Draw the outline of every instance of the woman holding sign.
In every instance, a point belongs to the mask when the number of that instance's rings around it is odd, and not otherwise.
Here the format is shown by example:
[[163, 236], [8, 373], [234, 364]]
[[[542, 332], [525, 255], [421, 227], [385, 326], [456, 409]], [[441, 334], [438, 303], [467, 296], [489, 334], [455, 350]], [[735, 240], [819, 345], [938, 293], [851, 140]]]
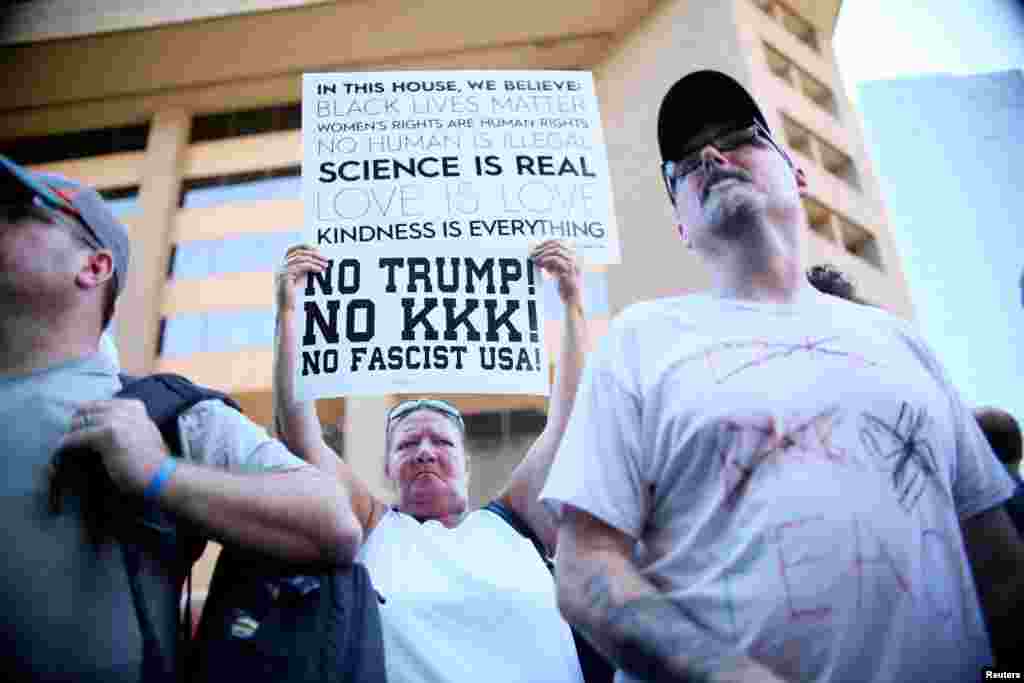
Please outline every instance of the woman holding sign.
[[311, 273], [322, 273], [328, 262], [313, 249], [302, 246], [290, 248], [277, 279], [278, 310], [274, 388], [277, 431], [293, 452], [345, 481], [352, 493], [352, 507], [363, 528], [365, 541], [356, 560], [367, 565], [375, 586], [385, 600], [381, 612], [388, 677], [394, 681], [477, 682], [486, 676], [499, 681], [581, 681], [582, 675], [572, 633], [557, 611], [553, 579], [537, 553], [553, 554], [557, 536], [553, 517], [537, 500], [569, 419], [589, 341], [583, 312], [581, 273], [572, 251], [554, 239], [531, 250], [533, 262], [555, 278], [565, 311], [562, 343], [546, 426], [495, 501], [477, 512], [468, 510], [468, 469], [463, 418], [455, 406], [432, 398], [401, 402], [390, 410], [386, 421], [385, 474], [396, 486], [399, 500], [395, 508], [376, 498], [325, 442], [313, 403], [295, 400], [294, 379], [297, 360], [296, 291]]

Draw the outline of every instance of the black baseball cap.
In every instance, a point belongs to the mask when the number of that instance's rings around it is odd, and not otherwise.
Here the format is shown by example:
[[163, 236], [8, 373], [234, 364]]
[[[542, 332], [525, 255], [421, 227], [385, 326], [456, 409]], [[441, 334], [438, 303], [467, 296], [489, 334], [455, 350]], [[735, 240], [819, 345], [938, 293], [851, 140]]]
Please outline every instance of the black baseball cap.
[[668, 91], [661, 102], [658, 118], [658, 141], [662, 161], [674, 160], [679, 157], [686, 143], [708, 124], [732, 121], [758, 123], [771, 132], [763, 114], [752, 97], [742, 85], [730, 76], [716, 70], [699, 70], [680, 78]]
[[113, 258], [113, 274], [116, 294], [121, 294], [129, 267], [130, 243], [127, 228], [113, 214], [97, 191], [56, 174], [31, 172], [15, 163], [6, 156], [0, 155], [0, 192], [4, 196], [35, 198], [45, 207], [66, 213], [77, 219], [100, 247], [110, 250]]

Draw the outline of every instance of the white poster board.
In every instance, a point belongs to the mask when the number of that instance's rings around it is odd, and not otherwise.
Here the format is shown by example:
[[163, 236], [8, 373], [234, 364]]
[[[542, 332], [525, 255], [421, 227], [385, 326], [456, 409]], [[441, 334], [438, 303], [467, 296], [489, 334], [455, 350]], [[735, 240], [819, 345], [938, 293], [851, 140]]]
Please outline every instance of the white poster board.
[[401, 245], [368, 245], [343, 257], [334, 257], [325, 274], [311, 277], [300, 295], [299, 364], [296, 384], [300, 398], [397, 393], [455, 393], [548, 394], [548, 358], [545, 345], [540, 274], [521, 249], [487, 250], [485, 255], [464, 245], [420, 244], [413, 256]]
[[[337, 345], [328, 336], [303, 347], [296, 387], [304, 397], [391, 393], [549, 393], [539, 283], [506, 282], [508, 290], [491, 300], [468, 291], [450, 293], [477, 302], [469, 317], [484, 316], [515, 300], [516, 331], [530, 327], [526, 311], [537, 314], [536, 343], [505, 339], [501, 358], [516, 357], [515, 370], [487, 362], [488, 342], [460, 337], [469, 327], [441, 330], [442, 340], [401, 340], [404, 312], [395, 293], [382, 290], [385, 272], [379, 259], [427, 259], [434, 275], [444, 277], [436, 259], [456, 259], [462, 268], [516, 257], [524, 264], [529, 246], [551, 238], [570, 240], [586, 263], [605, 264], [619, 262], [619, 245], [613, 211], [607, 158], [591, 73], [579, 71], [412, 71], [308, 74], [303, 75], [302, 125], [305, 240], [336, 263], [358, 261], [361, 279], [358, 298], [374, 303], [375, 345], [390, 352], [404, 344], [424, 344], [424, 354], [449, 353], [463, 361], [440, 368], [413, 367], [405, 356], [400, 367], [370, 370], [355, 359], [357, 341], [340, 334]], [[541, 367], [528, 372], [522, 368], [536, 349]], [[460, 309], [434, 311], [441, 326]], [[440, 347], [464, 345], [481, 344], [462, 355]], [[313, 306], [330, 305], [321, 287]], [[428, 306], [429, 292], [406, 292], [426, 297], [415, 306]], [[319, 371], [314, 373], [312, 353], [321, 353]], [[325, 365], [330, 344], [338, 355]], [[483, 317], [471, 324], [486, 325]]]

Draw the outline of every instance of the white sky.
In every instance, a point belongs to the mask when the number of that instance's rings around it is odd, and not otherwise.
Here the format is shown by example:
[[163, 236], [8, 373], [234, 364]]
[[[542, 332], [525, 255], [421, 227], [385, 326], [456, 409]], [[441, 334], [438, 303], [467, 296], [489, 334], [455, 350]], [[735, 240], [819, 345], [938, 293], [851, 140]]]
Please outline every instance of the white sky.
[[845, 0], [842, 5], [834, 38], [834, 45], [841, 72], [851, 97], [856, 98], [855, 85], [860, 82], [931, 73], [971, 74], [1024, 67], [1024, 3], [1019, 0]]
[[[942, 73], [965, 75], [1024, 68], [1024, 0], [844, 0], [833, 41], [844, 85], [855, 106], [859, 106], [858, 85], [867, 82]], [[919, 326], [968, 402], [1003, 406], [1024, 422], [1024, 378], [1009, 368], [1023, 364], [1024, 315], [1017, 291], [1014, 311], [991, 312], [990, 320], [1001, 316], [1010, 326], [1004, 330], [984, 325], [972, 330], [970, 324], [950, 325], [948, 318], [960, 303], [937, 299], [937, 293], [957, 287], [975, 295], [974, 306], [985, 305], [977, 284], [993, 277], [982, 258], [974, 261], [964, 256], [974, 250], [961, 247], [956, 272], [928, 267], [927, 263], [907, 262], [908, 251], [925, 252], [925, 244], [914, 250], [908, 248], [910, 237], [894, 224], [894, 233], [914, 301]], [[937, 262], [950, 256], [949, 251], [957, 248], [955, 240], [942, 247], [943, 239], [926, 245]], [[1005, 225], [997, 233], [1024, 240], [1024, 226]], [[876, 165], [879, 155], [868, 148]], [[1013, 272], [1019, 273], [1024, 264], [1018, 264]], [[886, 148], [886, 155], [899, 151]], [[901, 177], [900, 182], [914, 182]]]

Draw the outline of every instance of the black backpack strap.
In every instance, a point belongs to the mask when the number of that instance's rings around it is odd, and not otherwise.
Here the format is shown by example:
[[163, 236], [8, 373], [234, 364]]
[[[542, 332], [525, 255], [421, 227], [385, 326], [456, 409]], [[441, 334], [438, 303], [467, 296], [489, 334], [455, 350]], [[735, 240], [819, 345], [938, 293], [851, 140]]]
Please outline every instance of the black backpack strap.
[[543, 544], [539, 538], [517, 512], [500, 501], [493, 500], [482, 508], [499, 516], [517, 532], [531, 542], [534, 546], [545, 565], [550, 572], [554, 573], [554, 565]]
[[[191, 566], [202, 553], [206, 544], [205, 536], [192, 524], [176, 518], [155, 504], [144, 504], [139, 520], [140, 525], [137, 538], [123, 538], [121, 546], [143, 642], [143, 681], [169, 681], [189, 668], [181, 655], [186, 652], [191, 633]], [[197, 385], [182, 376], [166, 373], [138, 378], [121, 374], [122, 387], [117, 397], [141, 400], [174, 456], [181, 457], [183, 450], [178, 423], [179, 416], [203, 400], [217, 399], [238, 410], [237, 403], [221, 392]], [[174, 604], [176, 642], [168, 642], [169, 625], [160, 617], [168, 611], [157, 592], [161, 582], [169, 580], [177, 589], [184, 580], [188, 586], [183, 614], [178, 614], [178, 605]], [[157, 564], [144, 569], [143, 564], [154, 560]], [[169, 571], [169, 576], [150, 575]], [[144, 547], [151, 557], [144, 558]], [[146, 590], [146, 584], [153, 584], [153, 589]]]
[[[570, 624], [572, 634], [584, 680], [587, 683], [611, 683], [614, 678], [615, 669], [582, 635], [577, 629]], [[517, 512], [499, 501], [492, 501], [482, 508], [499, 516], [521, 535], [531, 541], [548, 570], [554, 575], [554, 564], [547, 552], [544, 545], [533, 531]]]

